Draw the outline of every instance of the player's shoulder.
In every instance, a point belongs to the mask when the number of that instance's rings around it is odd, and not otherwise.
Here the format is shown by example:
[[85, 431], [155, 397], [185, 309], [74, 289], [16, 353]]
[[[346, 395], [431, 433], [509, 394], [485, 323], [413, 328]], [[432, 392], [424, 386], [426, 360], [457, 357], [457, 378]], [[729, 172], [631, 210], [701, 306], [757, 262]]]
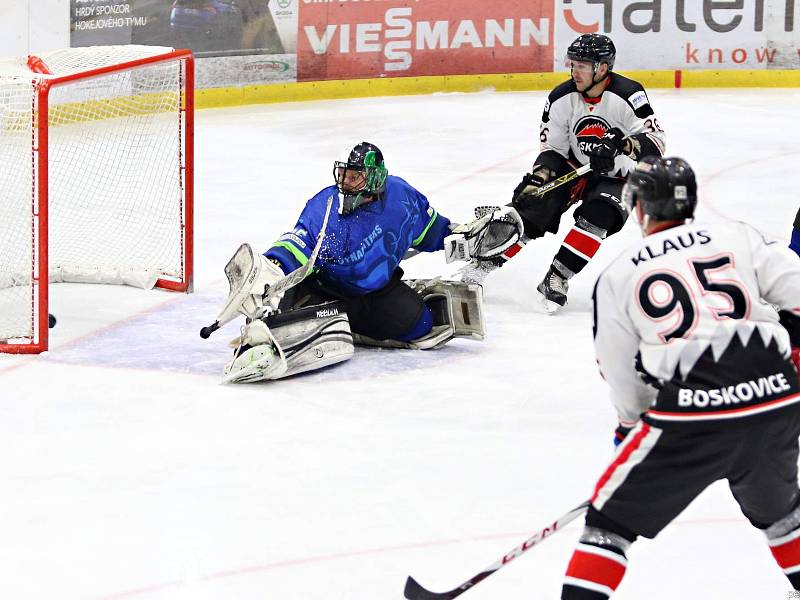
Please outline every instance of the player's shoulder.
[[548, 123], [550, 118], [550, 113], [553, 105], [557, 102], [569, 97], [572, 94], [578, 94], [578, 92], [574, 82], [570, 79], [555, 87], [549, 94], [546, 100], [542, 116], [542, 123]]
[[575, 83], [571, 78], [554, 87], [548, 95], [547, 101], [550, 105], [560, 99], [573, 93], [578, 93]]
[[336, 185], [331, 185], [324, 188], [318, 192], [307, 201], [307, 206], [319, 206], [326, 207], [328, 199], [333, 196], [335, 201], [338, 194], [338, 189]]
[[332, 198], [333, 203], [332, 212], [337, 210], [338, 204], [338, 189], [336, 185], [331, 185], [321, 190], [307, 201], [303, 212], [308, 216], [315, 217], [319, 216], [320, 220], [324, 217], [327, 207], [328, 200]]
[[401, 192], [414, 196], [420, 195], [420, 192], [416, 188], [401, 177], [394, 175], [387, 175], [385, 186], [388, 193]]
[[717, 224], [720, 229], [724, 227], [726, 232], [731, 238], [741, 240], [748, 240], [752, 242], [761, 243], [768, 246], [771, 246], [779, 243], [779, 240], [773, 238], [761, 230], [749, 223], [742, 221], [735, 220]]
[[645, 118], [653, 114], [653, 110], [650, 104], [648, 96], [644, 88], [639, 82], [616, 73], [612, 73], [611, 82], [604, 92], [618, 97], [626, 103], [639, 118]]

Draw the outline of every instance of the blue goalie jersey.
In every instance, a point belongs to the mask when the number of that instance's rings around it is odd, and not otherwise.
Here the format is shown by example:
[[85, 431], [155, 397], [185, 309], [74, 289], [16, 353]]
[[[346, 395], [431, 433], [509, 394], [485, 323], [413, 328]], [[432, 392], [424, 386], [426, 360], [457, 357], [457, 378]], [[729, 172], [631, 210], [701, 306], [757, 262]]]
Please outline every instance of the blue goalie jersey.
[[[388, 175], [381, 197], [357, 208], [353, 213], [345, 216], [332, 209], [315, 268], [321, 277], [347, 294], [361, 295], [381, 289], [389, 282], [394, 271], [410, 249], [429, 252], [443, 249], [443, 240], [450, 232], [448, 219], [439, 214], [430, 206], [426, 197], [401, 178]], [[285, 273], [291, 272], [306, 263], [310, 258], [323, 222], [328, 199], [333, 195], [334, 207], [338, 206], [338, 191], [335, 185], [321, 191], [308, 201], [293, 230], [283, 235], [265, 252], [265, 256], [278, 262]]]

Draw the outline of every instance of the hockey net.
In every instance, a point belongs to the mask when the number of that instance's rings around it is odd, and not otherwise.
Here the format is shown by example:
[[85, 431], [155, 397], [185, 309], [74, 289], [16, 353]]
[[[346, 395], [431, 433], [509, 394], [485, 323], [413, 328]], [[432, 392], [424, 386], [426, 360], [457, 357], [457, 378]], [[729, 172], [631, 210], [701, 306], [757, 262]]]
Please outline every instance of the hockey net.
[[20, 59], [0, 60], [0, 352], [40, 352], [47, 349], [48, 283], [58, 281], [126, 284], [144, 288], [159, 287], [180, 291], [191, 291], [193, 244], [192, 218], [193, 146], [193, 59], [189, 51], [143, 46], [112, 46], [67, 49]]

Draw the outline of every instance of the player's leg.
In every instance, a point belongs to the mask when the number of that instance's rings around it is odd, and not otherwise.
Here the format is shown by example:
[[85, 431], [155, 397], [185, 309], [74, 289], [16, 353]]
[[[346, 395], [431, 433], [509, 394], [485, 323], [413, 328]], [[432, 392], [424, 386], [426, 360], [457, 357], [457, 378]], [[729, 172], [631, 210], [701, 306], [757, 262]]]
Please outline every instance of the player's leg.
[[793, 228], [791, 236], [790, 248], [800, 256], [800, 210], [799, 208], [796, 217], [794, 221]]
[[627, 560], [626, 553], [636, 538], [636, 534], [607, 517], [601, 512], [590, 506], [586, 516], [586, 523], [567, 568], [562, 591], [562, 599], [577, 600], [599, 600], [609, 598], [621, 583], [627, 568]]
[[[573, 183], [560, 186], [540, 197], [529, 196], [515, 197], [513, 206], [521, 218], [524, 225], [524, 234], [527, 239], [535, 239], [544, 236], [546, 232], [557, 233], [561, 216], [573, 203], [579, 199], [587, 181], [587, 177], [582, 177]], [[572, 165], [565, 163], [561, 169], [553, 173], [553, 179], [572, 171]]]
[[621, 192], [624, 182], [618, 178], [603, 177], [592, 180], [587, 186], [583, 196], [583, 203], [575, 212], [575, 223], [565, 237], [547, 273], [537, 289], [544, 298], [544, 308], [549, 312], [554, 312], [567, 303], [568, 281], [583, 269], [594, 256], [605, 238], [619, 231], [623, 226], [628, 216], [626, 207], [621, 201]]
[[[375, 346], [420, 349], [434, 349], [443, 345], [454, 337], [464, 337], [483, 338], [483, 326], [480, 287], [459, 282], [448, 282], [436, 280], [415, 280], [407, 282], [401, 280], [402, 270], [398, 268], [389, 284], [380, 290], [348, 301], [348, 310], [356, 343]], [[452, 310], [454, 305], [458, 306], [458, 311]]]
[[421, 296], [402, 281], [403, 270], [397, 267], [388, 283], [381, 289], [359, 296], [345, 297], [353, 333], [357, 335], [357, 341], [363, 338], [379, 341], [411, 339], [428, 333], [432, 326], [432, 315], [430, 309], [425, 306]]
[[731, 489], [744, 514], [754, 526], [764, 531], [773, 556], [795, 589], [800, 591], [800, 490], [798, 486], [798, 437], [800, 433], [800, 409], [790, 408], [790, 412], [784, 411], [770, 420], [748, 428], [746, 442], [739, 454], [740, 458], [728, 478]]
[[263, 318], [250, 321], [243, 329], [242, 334], [231, 342], [235, 357], [225, 366], [223, 379], [224, 383], [238, 383], [277, 379], [329, 366], [350, 359], [355, 351], [345, 305], [341, 302], [327, 302], [296, 309], [289, 309]]
[[722, 477], [728, 465], [720, 460], [727, 455], [714, 442], [713, 434], [688, 434], [678, 430], [664, 430], [641, 421], [619, 446], [613, 462], [598, 480], [586, 520], [586, 524], [568, 567], [562, 589], [562, 600], [603, 600], [611, 597], [621, 581], [627, 568], [626, 551], [638, 536], [652, 538], [684, 510], [693, 499], [712, 482]]
[[267, 317], [248, 321], [240, 336], [231, 341], [230, 345], [234, 348], [234, 357], [224, 368], [223, 382], [228, 383], [242, 383], [277, 379], [328, 366], [347, 360], [353, 355], [354, 346], [345, 304], [319, 286], [314, 275], [287, 291], [278, 305], [279, 311]]

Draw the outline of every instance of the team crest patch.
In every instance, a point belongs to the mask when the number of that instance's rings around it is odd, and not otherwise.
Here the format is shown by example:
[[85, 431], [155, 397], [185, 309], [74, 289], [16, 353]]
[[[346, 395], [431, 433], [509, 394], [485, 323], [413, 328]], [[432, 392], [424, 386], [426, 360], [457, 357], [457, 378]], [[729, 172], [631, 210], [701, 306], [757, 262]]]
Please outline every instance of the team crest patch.
[[628, 98], [629, 102], [635, 110], [648, 103], [648, 99], [644, 91], [638, 91]]
[[599, 143], [601, 139], [611, 127], [604, 119], [597, 115], [583, 116], [573, 127], [573, 131], [576, 138], [578, 148], [583, 154], [588, 156], [590, 150]]

